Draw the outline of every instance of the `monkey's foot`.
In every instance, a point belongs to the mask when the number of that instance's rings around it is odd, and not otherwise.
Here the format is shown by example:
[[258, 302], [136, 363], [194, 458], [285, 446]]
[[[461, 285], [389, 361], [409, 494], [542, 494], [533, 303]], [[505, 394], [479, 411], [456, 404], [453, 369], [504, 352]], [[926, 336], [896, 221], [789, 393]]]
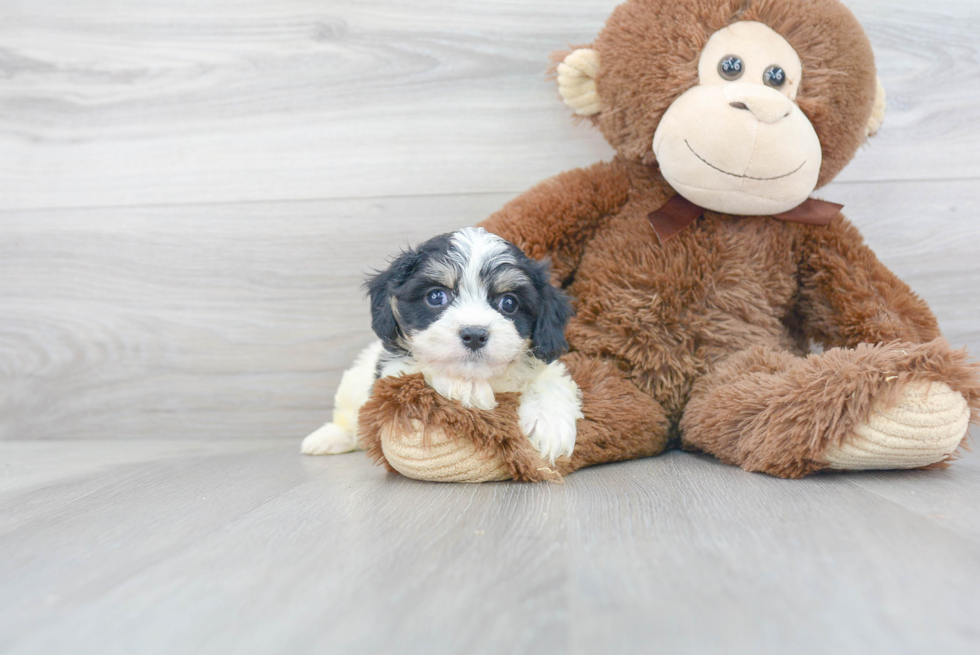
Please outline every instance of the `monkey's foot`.
[[882, 400], [875, 404], [868, 419], [856, 427], [853, 434], [842, 443], [827, 450], [823, 456], [831, 469], [856, 470], [905, 469], [922, 467], [946, 460], [957, 448], [966, 434], [970, 418], [970, 410], [964, 397], [942, 382], [920, 382], [907, 385], [896, 403], [886, 407]]
[[489, 457], [479, 451], [473, 441], [465, 438], [452, 439], [440, 428], [423, 429], [422, 422], [411, 419], [412, 432], [396, 431], [387, 426], [381, 431], [381, 445], [383, 453], [389, 464], [401, 474], [412, 479], [445, 482], [478, 482], [507, 480], [513, 478], [507, 465], [501, 456]]

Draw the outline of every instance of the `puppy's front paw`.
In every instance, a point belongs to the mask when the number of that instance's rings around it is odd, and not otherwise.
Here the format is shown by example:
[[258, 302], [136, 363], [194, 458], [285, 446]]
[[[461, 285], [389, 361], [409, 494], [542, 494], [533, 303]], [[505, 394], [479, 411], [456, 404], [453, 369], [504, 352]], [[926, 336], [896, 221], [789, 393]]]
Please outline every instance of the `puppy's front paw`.
[[312, 433], [303, 440], [301, 447], [301, 452], [308, 455], [321, 455], [347, 453], [356, 449], [356, 441], [354, 435], [347, 432], [335, 423], [329, 423]]
[[576, 429], [576, 421], [574, 417], [558, 416], [552, 411], [535, 404], [536, 405], [522, 405], [520, 409], [520, 421], [522, 430], [539, 453], [552, 464], [561, 456], [571, 456], [575, 445]]
[[580, 394], [576, 385], [567, 374], [563, 365], [557, 362], [550, 365], [546, 371], [522, 394], [519, 409], [519, 417], [522, 430], [537, 450], [552, 464], [561, 456], [571, 456], [574, 449], [577, 431], [577, 419], [582, 418]]

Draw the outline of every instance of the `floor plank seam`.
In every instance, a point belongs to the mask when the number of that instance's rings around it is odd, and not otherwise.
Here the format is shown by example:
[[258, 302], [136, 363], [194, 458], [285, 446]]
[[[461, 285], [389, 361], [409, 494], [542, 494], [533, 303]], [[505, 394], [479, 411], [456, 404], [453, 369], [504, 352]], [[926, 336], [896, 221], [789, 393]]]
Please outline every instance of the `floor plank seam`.
[[[543, 179], [529, 182], [526, 187], [510, 189], [437, 193], [363, 195], [351, 196], [315, 196], [296, 198], [247, 198], [232, 200], [162, 203], [130, 204], [116, 204], [11, 208], [0, 208], [0, 219], [8, 215], [22, 215], [34, 213], [50, 213], [78, 211], [180, 209], [233, 206], [240, 205], [316, 204], [405, 199], [425, 199], [506, 196], [516, 196]], [[968, 176], [964, 177], [867, 179], [863, 180], [835, 180], [832, 185], [840, 186], [899, 184], [919, 184], [980, 182], [980, 176]]]

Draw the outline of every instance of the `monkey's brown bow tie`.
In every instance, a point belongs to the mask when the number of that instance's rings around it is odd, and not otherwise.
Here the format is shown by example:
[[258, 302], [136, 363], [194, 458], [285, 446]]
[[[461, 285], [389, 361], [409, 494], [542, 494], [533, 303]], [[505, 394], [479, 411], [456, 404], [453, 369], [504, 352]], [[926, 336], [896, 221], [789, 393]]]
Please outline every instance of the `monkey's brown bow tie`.
[[[648, 219], [653, 227], [661, 244], [665, 243], [700, 217], [707, 210], [691, 202], [679, 195], [675, 195], [662, 207], [648, 215]], [[772, 215], [771, 218], [792, 222], [810, 225], [825, 226], [831, 223], [841, 211], [843, 205], [810, 198], [789, 212]]]

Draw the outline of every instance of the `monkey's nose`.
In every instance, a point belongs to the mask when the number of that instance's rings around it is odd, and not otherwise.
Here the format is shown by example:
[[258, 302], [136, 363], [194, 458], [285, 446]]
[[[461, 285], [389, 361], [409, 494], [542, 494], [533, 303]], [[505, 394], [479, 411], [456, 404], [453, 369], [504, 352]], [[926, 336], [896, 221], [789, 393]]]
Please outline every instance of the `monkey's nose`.
[[475, 351], [485, 346], [489, 337], [489, 333], [486, 328], [478, 326], [468, 326], [461, 329], [459, 333], [461, 339], [464, 345], [468, 348]]
[[793, 108], [793, 102], [783, 94], [771, 88], [757, 84], [741, 84], [727, 84], [724, 89], [724, 95], [730, 106], [736, 109], [751, 112], [755, 118], [761, 122], [773, 124], [789, 116]]

